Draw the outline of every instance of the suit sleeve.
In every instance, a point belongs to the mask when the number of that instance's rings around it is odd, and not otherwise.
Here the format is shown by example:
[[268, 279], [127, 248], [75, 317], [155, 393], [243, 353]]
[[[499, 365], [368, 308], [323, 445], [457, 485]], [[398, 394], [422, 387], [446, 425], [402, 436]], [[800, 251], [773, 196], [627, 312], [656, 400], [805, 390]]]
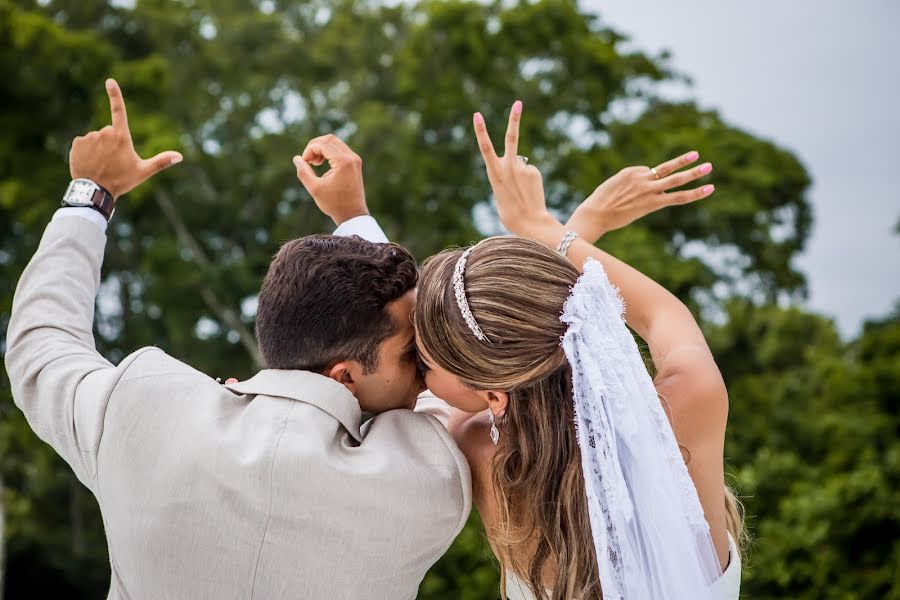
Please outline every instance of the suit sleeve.
[[116, 367], [97, 352], [92, 331], [95, 298], [100, 284], [100, 271], [106, 240], [105, 233], [94, 223], [79, 216], [62, 214], [54, 218], [45, 231], [37, 251], [21, 276], [15, 293], [6, 341], [5, 363], [15, 402], [37, 435], [55, 449], [71, 466], [82, 483], [93, 490], [97, 451], [103, 431], [107, 403], [120, 377], [142, 351], [132, 354]]

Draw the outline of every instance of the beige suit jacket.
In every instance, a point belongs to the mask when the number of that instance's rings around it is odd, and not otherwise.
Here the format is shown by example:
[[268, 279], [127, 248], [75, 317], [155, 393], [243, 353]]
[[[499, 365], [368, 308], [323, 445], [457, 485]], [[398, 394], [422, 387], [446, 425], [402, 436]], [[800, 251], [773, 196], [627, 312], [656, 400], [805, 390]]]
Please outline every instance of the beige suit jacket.
[[264, 599], [287, 598], [332, 599], [413, 599], [426, 570], [444, 553], [463, 526], [471, 508], [471, 485], [467, 463], [440, 421], [439, 401], [423, 411], [395, 410], [377, 416], [362, 427], [359, 404], [343, 385], [311, 372], [267, 370], [244, 382], [225, 386], [155, 347], [141, 349], [114, 366], [96, 352], [92, 332], [93, 312], [106, 236], [96, 225], [78, 216], [56, 217], [46, 229], [41, 245], [18, 283], [7, 339], [6, 364], [15, 400], [38, 435], [57, 450], [99, 501], [104, 521], [112, 569], [110, 599]]

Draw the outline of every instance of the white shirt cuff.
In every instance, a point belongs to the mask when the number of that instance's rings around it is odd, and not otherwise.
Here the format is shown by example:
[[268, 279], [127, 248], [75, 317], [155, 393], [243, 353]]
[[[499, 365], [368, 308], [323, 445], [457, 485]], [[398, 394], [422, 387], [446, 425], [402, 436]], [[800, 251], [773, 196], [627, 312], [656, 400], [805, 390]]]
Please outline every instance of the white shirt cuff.
[[91, 208], [85, 207], [64, 207], [58, 209], [54, 214], [52, 219], [75, 216], [83, 218], [94, 223], [100, 228], [103, 233], [106, 233], [108, 224], [105, 218], [97, 211]]
[[375, 219], [369, 215], [363, 215], [352, 218], [346, 221], [336, 228], [332, 235], [347, 237], [355, 235], [374, 243], [388, 243], [389, 241], [387, 237]]

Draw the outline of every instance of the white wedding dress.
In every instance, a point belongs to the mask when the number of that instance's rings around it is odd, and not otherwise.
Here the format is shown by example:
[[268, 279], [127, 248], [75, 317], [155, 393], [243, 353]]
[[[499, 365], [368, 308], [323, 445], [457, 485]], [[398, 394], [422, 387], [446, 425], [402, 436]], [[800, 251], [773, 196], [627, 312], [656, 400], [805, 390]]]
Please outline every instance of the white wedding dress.
[[[741, 561], [734, 541], [729, 533], [729, 549], [730, 559], [727, 567], [719, 578], [712, 585], [713, 597], [717, 600], [737, 600], [739, 596], [741, 575]], [[506, 591], [508, 600], [535, 600], [535, 596], [525, 582], [513, 573], [507, 570]]]

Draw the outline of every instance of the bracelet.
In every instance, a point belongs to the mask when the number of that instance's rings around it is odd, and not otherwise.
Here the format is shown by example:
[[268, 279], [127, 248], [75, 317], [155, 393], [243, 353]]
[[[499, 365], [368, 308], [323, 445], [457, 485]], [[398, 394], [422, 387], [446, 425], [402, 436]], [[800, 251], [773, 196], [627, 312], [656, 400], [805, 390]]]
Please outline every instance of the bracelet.
[[566, 256], [569, 247], [574, 240], [574, 239], [578, 237], [577, 233], [571, 231], [567, 231], [556, 247], [556, 251], [563, 256]]

